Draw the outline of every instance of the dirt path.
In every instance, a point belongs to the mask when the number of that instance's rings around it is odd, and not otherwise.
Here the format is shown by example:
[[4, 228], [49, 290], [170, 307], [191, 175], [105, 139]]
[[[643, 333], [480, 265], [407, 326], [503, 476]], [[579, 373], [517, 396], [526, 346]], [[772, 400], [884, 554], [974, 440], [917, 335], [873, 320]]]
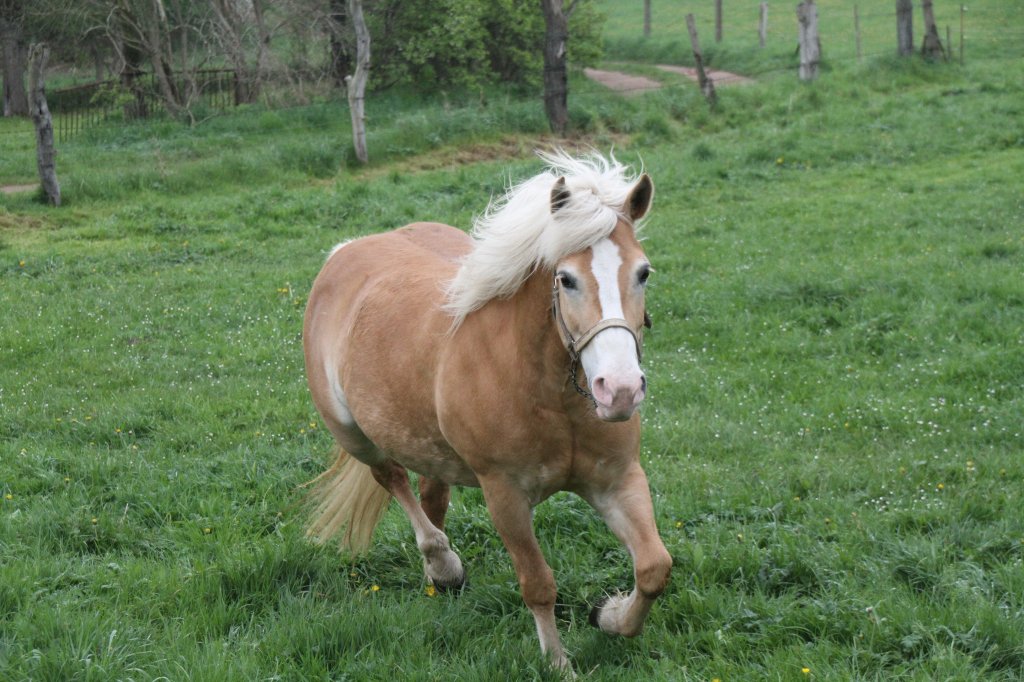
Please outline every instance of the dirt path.
[[31, 191], [37, 189], [39, 186], [37, 182], [32, 184], [12, 185], [0, 185], [0, 193], [7, 194], [12, 194]]
[[[711, 70], [707, 70], [706, 75], [713, 81], [716, 86], [740, 85], [754, 83], [753, 79], [737, 74], [724, 71]], [[657, 65], [657, 69], [667, 72], [682, 75], [696, 82], [698, 80], [696, 68], [668, 65]]]
[[[647, 77], [628, 74], [616, 71], [608, 71], [588, 68], [583, 71], [588, 78], [624, 95], [634, 95], [663, 87], [660, 82]], [[755, 82], [751, 79], [737, 74], [721, 71], [710, 70], [706, 73], [716, 86], [723, 86], [745, 84]], [[695, 68], [669, 65], [656, 65], [659, 70], [684, 76], [696, 82], [697, 74]]]
[[633, 95], [660, 88], [661, 82], [642, 76], [637, 76], [615, 71], [609, 71], [587, 68], [583, 72], [588, 78], [624, 95]]

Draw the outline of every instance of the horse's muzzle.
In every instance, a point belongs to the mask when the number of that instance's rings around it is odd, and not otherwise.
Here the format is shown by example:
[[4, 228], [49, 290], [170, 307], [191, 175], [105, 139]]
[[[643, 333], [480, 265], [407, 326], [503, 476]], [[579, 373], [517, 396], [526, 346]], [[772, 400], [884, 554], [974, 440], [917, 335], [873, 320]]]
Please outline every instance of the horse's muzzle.
[[595, 400], [597, 416], [606, 421], [624, 421], [631, 418], [636, 409], [645, 398], [647, 385], [645, 376], [640, 372], [634, 376], [624, 377], [600, 376], [596, 377], [592, 384], [592, 392]]

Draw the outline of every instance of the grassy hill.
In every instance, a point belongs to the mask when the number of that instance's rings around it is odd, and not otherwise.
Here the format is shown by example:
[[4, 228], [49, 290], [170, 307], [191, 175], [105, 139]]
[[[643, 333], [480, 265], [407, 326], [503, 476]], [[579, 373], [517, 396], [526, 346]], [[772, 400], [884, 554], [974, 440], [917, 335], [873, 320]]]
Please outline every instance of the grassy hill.
[[[652, 69], [674, 37], [638, 43], [640, 13], [606, 1], [608, 56], [623, 68], [663, 79], [662, 90], [624, 99], [576, 77], [570, 102], [579, 139], [649, 170], [658, 189], [644, 244], [655, 266], [645, 361], [651, 385], [642, 446], [663, 537], [676, 562], [672, 582], [638, 640], [610, 639], [586, 625], [588, 605], [631, 582], [630, 559], [587, 506], [562, 494], [536, 509], [537, 532], [559, 582], [559, 625], [577, 671], [597, 680], [1018, 679], [1024, 672], [1024, 463], [1024, 233], [1024, 72], [1020, 52], [1021, 9], [995, 0], [972, 3], [965, 65], [896, 60], [877, 36], [861, 62], [824, 44], [828, 67], [815, 84], [797, 83], [784, 11], [774, 7], [768, 65], [758, 69], [755, 23], [730, 2], [725, 44], [711, 51], [715, 67], [762, 73], [754, 85], [720, 91], [720, 108], [711, 113], [692, 84]], [[538, 654], [533, 624], [477, 489], [456, 492], [448, 530], [469, 571], [470, 587], [459, 597], [426, 595], [412, 532], [395, 504], [368, 555], [352, 563], [304, 540], [297, 486], [321, 472], [332, 447], [305, 392], [300, 335], [305, 294], [327, 251], [338, 241], [427, 218], [465, 227], [506, 184], [540, 169], [530, 149], [548, 143], [539, 101], [490, 92], [430, 101], [391, 93], [369, 101], [371, 168], [351, 165], [346, 112], [336, 101], [274, 111], [251, 107], [189, 129], [169, 121], [96, 129], [61, 146], [58, 164], [67, 206], [49, 210], [28, 194], [0, 195], [0, 573], [0, 678], [46, 680], [554, 679]], [[25, 123], [1, 122], [0, 184], [32, 181], [33, 152]], [[889, 3], [864, 3], [861, 18], [885, 34]], [[845, 3], [822, 2], [822, 23], [851, 12]], [[941, 2], [940, 24], [959, 19]]]

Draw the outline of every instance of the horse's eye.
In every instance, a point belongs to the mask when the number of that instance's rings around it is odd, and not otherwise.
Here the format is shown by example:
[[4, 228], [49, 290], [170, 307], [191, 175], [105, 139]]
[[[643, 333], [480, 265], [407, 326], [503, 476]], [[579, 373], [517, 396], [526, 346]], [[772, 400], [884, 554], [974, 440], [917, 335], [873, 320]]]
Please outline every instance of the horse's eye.
[[559, 274], [559, 278], [561, 285], [564, 289], [571, 290], [577, 290], [577, 283], [576, 279], [572, 276], [563, 272]]
[[649, 265], [644, 265], [638, 272], [637, 277], [638, 281], [641, 286], [646, 285], [647, 282], [651, 273], [651, 269]]

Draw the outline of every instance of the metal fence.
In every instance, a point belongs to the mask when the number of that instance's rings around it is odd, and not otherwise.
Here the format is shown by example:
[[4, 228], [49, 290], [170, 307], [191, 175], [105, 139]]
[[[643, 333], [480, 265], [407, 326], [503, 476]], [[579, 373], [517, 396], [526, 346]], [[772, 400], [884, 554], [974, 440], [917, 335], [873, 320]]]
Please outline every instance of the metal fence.
[[[47, 101], [53, 120], [57, 141], [64, 141], [85, 129], [105, 122], [132, 121], [166, 112], [165, 102], [156, 78], [152, 73], [126, 73], [120, 78], [60, 89], [47, 93]], [[169, 83], [179, 100], [192, 110], [202, 108], [223, 111], [238, 104], [238, 82], [236, 72], [230, 69], [209, 69], [191, 72], [186, 76], [173, 78]]]

